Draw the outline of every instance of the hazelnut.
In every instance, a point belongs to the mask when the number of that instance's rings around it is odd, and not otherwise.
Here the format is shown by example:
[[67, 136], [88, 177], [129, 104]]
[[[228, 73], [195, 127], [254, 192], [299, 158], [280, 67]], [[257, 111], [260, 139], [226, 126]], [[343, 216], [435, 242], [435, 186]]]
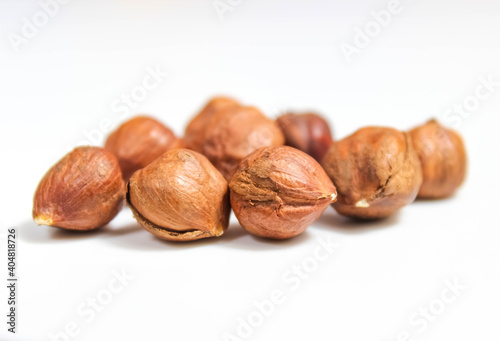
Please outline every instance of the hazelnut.
[[340, 141], [334, 143], [322, 162], [324, 168], [337, 188], [339, 197], [337, 202], [333, 206], [339, 214], [356, 218], [369, 219], [386, 217], [414, 201], [422, 182], [422, 175], [421, 166], [417, 155], [412, 145], [410, 135], [391, 128], [367, 127]]
[[296, 149], [286, 146], [260, 148], [248, 156], [242, 161], [230, 182], [231, 204], [236, 216], [243, 227], [249, 232], [258, 236], [276, 239], [284, 239], [296, 236], [301, 233], [320, 216], [325, 209], [336, 200], [336, 189], [321, 166], [310, 156]]
[[197, 152], [185, 149], [174, 149], [165, 153], [149, 165], [135, 173], [130, 179], [127, 185], [127, 200], [137, 221], [144, 229], [161, 238], [174, 241], [186, 241], [209, 237], [216, 237], [222, 235], [228, 226], [230, 210], [228, 185], [224, 178], [206, 158]]
[[109, 135], [104, 148], [114, 154], [117, 158], [121, 168], [124, 180], [128, 180], [134, 172], [148, 165], [167, 150], [179, 147], [179, 141], [171, 130], [153, 118], [144, 116], [137, 116], [124, 123], [115, 131]]
[[91, 230], [105, 225], [115, 217], [122, 206], [125, 193], [125, 189], [119, 165], [114, 155], [101, 148], [95, 147], [80, 147], [75, 149], [60, 160], [46, 173], [39, 184], [34, 196], [33, 219], [39, 225], [45, 225], [58, 227], [70, 230]]
[[285, 137], [285, 144], [298, 149], [308, 154], [314, 158], [319, 162], [321, 161], [333, 142], [331, 131], [329, 126], [325, 119], [318, 115], [313, 113], [306, 113], [304, 114], [287, 114], [282, 116], [277, 119], [277, 122], [281, 129]]
[[465, 178], [467, 165], [466, 151], [462, 139], [458, 133], [442, 126], [436, 120], [432, 120], [410, 131], [414, 148], [416, 150], [422, 165], [423, 175], [423, 182], [417, 197], [426, 198], [442, 198], [451, 196], [463, 182]]
[[201, 152], [204, 141], [204, 134], [208, 124], [214, 115], [215, 115], [226, 108], [240, 105], [238, 102], [230, 98], [224, 97], [215, 97], [209, 101], [199, 114], [192, 119], [186, 128], [185, 132], [184, 141], [186, 148]]
[[253, 107], [233, 106], [229, 106], [213, 115], [206, 127], [203, 137], [203, 142], [198, 151], [205, 155], [222, 174], [228, 182], [241, 160], [252, 152], [262, 147], [271, 146], [278, 146], [284, 144], [284, 137], [276, 122], [266, 117], [257, 109]]

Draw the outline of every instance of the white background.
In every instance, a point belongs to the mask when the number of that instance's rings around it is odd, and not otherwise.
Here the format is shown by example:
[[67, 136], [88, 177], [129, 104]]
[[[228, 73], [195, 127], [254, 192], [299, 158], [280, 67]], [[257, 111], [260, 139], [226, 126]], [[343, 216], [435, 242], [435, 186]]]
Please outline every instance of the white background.
[[[0, 258], [0, 340], [50, 340], [49, 335], [61, 332], [69, 322], [78, 324], [78, 334], [73, 340], [224, 340], [225, 333], [237, 334], [240, 318], [246, 320], [255, 309], [253, 302], [268, 299], [274, 290], [281, 290], [286, 298], [247, 340], [396, 340], [406, 330], [414, 340], [499, 340], [500, 232], [498, 224], [500, 95], [499, 86], [466, 118], [446, 119], [446, 112], [473, 95], [483, 77], [500, 81], [500, 2], [491, 0], [471, 1], [400, 0], [402, 11], [348, 63], [339, 46], [344, 42], [352, 44], [357, 30], [373, 20], [369, 13], [387, 8], [388, 1], [241, 1], [221, 21], [210, 0], [198, 1], [70, 1], [16, 53], [8, 38], [9, 33], [20, 34], [25, 19], [41, 11], [37, 1], [1, 0], [0, 9], [0, 107], [1, 184], [0, 199], [2, 236]], [[138, 227], [126, 208], [109, 226], [95, 233], [75, 234], [35, 225], [31, 220], [32, 195], [45, 171], [106, 119], [116, 126], [123, 121], [111, 105], [140, 85], [150, 66], [171, 73], [130, 112], [153, 114], [180, 135], [189, 119], [212, 95], [225, 94], [259, 107], [272, 118], [286, 110], [317, 110], [328, 118], [338, 139], [365, 125], [384, 125], [406, 130], [435, 116], [446, 124], [454, 122], [466, 141], [470, 162], [467, 182], [453, 199], [415, 203], [385, 221], [361, 224], [339, 217], [332, 208], [302, 235], [292, 240], [277, 243], [254, 238], [241, 229], [234, 217], [226, 234], [222, 238], [186, 244], [164, 243]], [[18, 227], [18, 339], [5, 332], [7, 310], [5, 232], [10, 226]], [[293, 265], [309, 259], [320, 240], [335, 239], [340, 247], [295, 289], [281, 279]], [[77, 313], [77, 308], [106, 289], [115, 271], [124, 271], [135, 278], [89, 322]], [[435, 304], [447, 282], [457, 280], [467, 287], [422, 331], [408, 321], [423, 307]]]

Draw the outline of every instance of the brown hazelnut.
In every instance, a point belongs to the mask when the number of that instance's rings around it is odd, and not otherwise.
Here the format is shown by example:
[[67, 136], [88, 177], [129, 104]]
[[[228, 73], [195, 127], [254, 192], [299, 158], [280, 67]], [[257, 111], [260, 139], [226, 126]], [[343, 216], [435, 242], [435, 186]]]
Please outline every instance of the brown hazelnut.
[[33, 219], [39, 225], [45, 225], [58, 227], [70, 230], [91, 230], [105, 225], [115, 217], [122, 206], [125, 193], [125, 189], [119, 165], [114, 155], [101, 148], [95, 147], [80, 147], [75, 149], [60, 160], [47, 172], [39, 184], [34, 196]]
[[174, 241], [186, 241], [222, 235], [228, 226], [230, 210], [228, 185], [224, 178], [204, 156], [196, 152], [185, 149], [174, 149], [167, 152], [144, 168], [136, 172], [130, 179], [127, 185], [127, 200], [137, 221], [144, 229], [161, 238]]
[[262, 147], [271, 146], [278, 146], [284, 144], [284, 137], [276, 122], [266, 117], [257, 109], [253, 107], [234, 106], [230, 106], [214, 115], [207, 125], [204, 135], [203, 143], [199, 152], [206, 156], [228, 181], [231, 177], [241, 160], [252, 152]]
[[121, 168], [124, 179], [128, 180], [133, 173], [139, 169], [143, 168], [153, 161], [167, 150], [179, 147], [179, 141], [171, 130], [153, 118], [145, 116], [137, 116], [124, 123], [115, 131], [109, 135], [104, 148], [114, 154], [117, 158]]
[[321, 161], [333, 142], [331, 131], [329, 126], [325, 119], [318, 115], [313, 113], [306, 113], [304, 114], [287, 114], [282, 116], [277, 119], [277, 122], [281, 129], [285, 137], [285, 144], [298, 149], [308, 154], [314, 158], [319, 162]]
[[296, 236], [301, 233], [320, 216], [325, 209], [336, 200], [336, 189], [321, 166], [310, 156], [294, 148], [286, 146], [262, 148], [252, 153], [243, 160], [230, 181], [231, 199], [231, 205], [241, 225], [249, 232], [258, 236], [276, 239], [284, 239]]
[[386, 217], [414, 201], [422, 182], [422, 175], [421, 166], [417, 155], [412, 145], [410, 135], [391, 128], [367, 127], [340, 141], [334, 143], [322, 162], [324, 168], [338, 190], [338, 200], [333, 206], [340, 214], [356, 218], [369, 219]]
[[436, 120], [432, 120], [410, 131], [414, 148], [416, 150], [422, 165], [423, 175], [423, 182], [417, 197], [426, 198], [442, 198], [451, 196], [463, 182], [465, 178], [467, 165], [467, 160], [465, 148], [462, 139], [458, 133], [441, 126]]
[[185, 131], [184, 142], [186, 148], [201, 152], [203, 147], [205, 131], [209, 122], [211, 121], [212, 117], [221, 111], [229, 107], [240, 106], [238, 102], [230, 98], [224, 97], [215, 97], [209, 101], [199, 114], [194, 117], [187, 126]]

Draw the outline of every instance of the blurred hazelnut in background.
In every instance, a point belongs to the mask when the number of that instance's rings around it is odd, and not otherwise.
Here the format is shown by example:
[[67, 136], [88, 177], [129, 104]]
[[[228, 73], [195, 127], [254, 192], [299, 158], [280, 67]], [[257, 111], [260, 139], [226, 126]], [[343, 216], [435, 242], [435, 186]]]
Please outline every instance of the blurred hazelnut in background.
[[[185, 146], [206, 156], [228, 181], [243, 158], [261, 147], [284, 145], [284, 137], [276, 122], [266, 117], [257, 108], [237, 105], [224, 101], [217, 109], [213, 103], [213, 109], [208, 110], [207, 107], [191, 121], [186, 130], [185, 137]], [[203, 124], [204, 129], [197, 129], [202, 126]], [[196, 139], [193, 135], [197, 135]]]
[[210, 100], [200, 112], [200, 113], [191, 120], [185, 130], [184, 143], [187, 148], [200, 152], [202, 151], [205, 138], [205, 131], [211, 119], [219, 112], [229, 107], [236, 107], [241, 105], [237, 101], [227, 97], [215, 97]]
[[409, 134], [391, 128], [373, 127], [368, 127], [359, 130], [353, 134], [333, 144], [323, 160], [322, 165], [338, 190], [338, 201], [333, 205], [339, 214], [355, 218], [369, 219], [386, 217], [414, 201], [422, 183], [422, 172], [419, 158], [411, 143], [411, 138]]
[[465, 179], [467, 166], [467, 160], [466, 153], [463, 141], [458, 133], [441, 125], [435, 120], [430, 120], [429, 122], [410, 131], [414, 148], [416, 150], [422, 165], [423, 175], [423, 182], [418, 195], [419, 198], [429, 198], [433, 199], [449, 197], [458, 189]]
[[115, 131], [109, 135], [104, 148], [116, 156], [121, 168], [124, 180], [127, 181], [135, 171], [145, 167], [161, 155], [168, 150], [182, 146], [181, 142], [170, 129], [158, 121], [150, 117], [144, 116], [137, 116], [124, 123]]
[[317, 114], [313, 113], [296, 114], [290, 113], [282, 116], [277, 119], [277, 122], [281, 129], [285, 137], [285, 144], [298, 149], [313, 157], [316, 161], [321, 162], [333, 142], [331, 130], [325, 119]]

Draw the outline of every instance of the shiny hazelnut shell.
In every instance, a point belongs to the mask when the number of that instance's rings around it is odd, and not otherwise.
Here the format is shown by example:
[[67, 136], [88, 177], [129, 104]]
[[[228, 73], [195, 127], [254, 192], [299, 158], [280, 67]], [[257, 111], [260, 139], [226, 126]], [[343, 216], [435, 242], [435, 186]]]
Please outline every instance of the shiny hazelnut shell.
[[124, 179], [127, 181], [134, 172], [148, 165], [167, 150], [180, 147], [179, 140], [171, 130], [158, 121], [150, 117], [144, 116], [137, 116], [122, 124], [119, 128], [109, 135], [104, 148], [116, 156], [120, 165]]
[[414, 148], [416, 150], [422, 165], [423, 175], [423, 182], [418, 195], [419, 198], [428, 198], [435, 199], [449, 197], [458, 189], [465, 179], [467, 167], [467, 158], [464, 144], [462, 139], [458, 133], [441, 126], [436, 120], [432, 120], [421, 126], [417, 127], [410, 131]]
[[339, 214], [355, 218], [370, 219], [387, 217], [415, 200], [422, 181], [422, 175], [421, 166], [417, 154], [413, 148], [410, 135], [391, 128], [368, 127], [359, 130], [352, 135], [334, 143], [322, 162], [323, 167], [337, 188], [338, 194], [338, 201], [332, 205]]
[[72, 230], [82, 231], [95, 229], [103, 226], [110, 222], [117, 214], [122, 206], [125, 193], [125, 189], [119, 165], [114, 155], [99, 147], [78, 147], [58, 161], [45, 175], [39, 184], [34, 196], [33, 212], [33, 220], [40, 225], [47, 225]]
[[325, 119], [318, 115], [313, 113], [306, 113], [302, 114], [286, 114], [278, 118], [277, 122], [281, 129], [285, 137], [285, 144], [298, 149], [313, 157], [316, 161], [320, 162], [328, 151], [333, 141], [331, 131], [329, 126]]
[[222, 235], [228, 226], [230, 210], [228, 185], [224, 178], [204, 156], [194, 151], [185, 149], [174, 149], [167, 152], [144, 168], [136, 172], [130, 179], [127, 185], [127, 201], [138, 223], [146, 230], [160, 238], [173, 241], [187, 241], [210, 237], [216, 237]]
[[241, 163], [230, 181], [231, 203], [234, 212], [241, 225], [249, 232], [257, 236], [275, 239], [284, 239], [293, 237], [300, 234], [319, 217], [328, 206], [335, 201], [336, 195], [335, 187], [319, 164], [310, 156], [294, 148], [286, 146], [261, 148], [246, 157]]

